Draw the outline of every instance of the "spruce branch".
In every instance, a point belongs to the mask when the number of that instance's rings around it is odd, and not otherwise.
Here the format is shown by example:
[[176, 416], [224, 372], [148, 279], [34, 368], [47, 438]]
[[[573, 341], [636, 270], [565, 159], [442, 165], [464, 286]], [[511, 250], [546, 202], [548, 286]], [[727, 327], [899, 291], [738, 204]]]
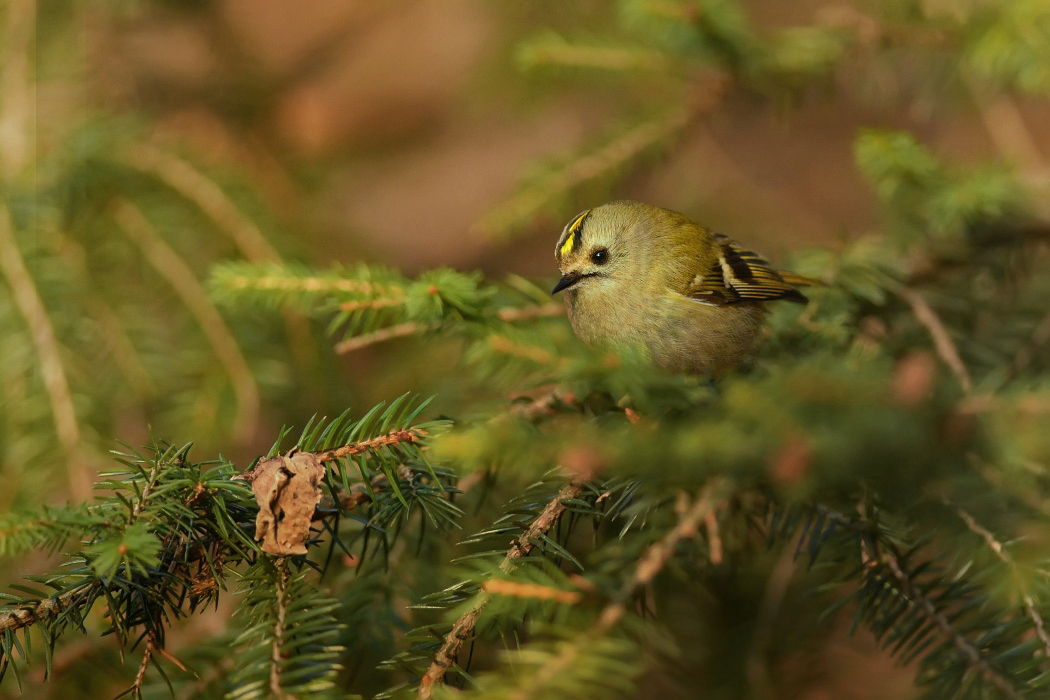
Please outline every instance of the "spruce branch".
[[213, 273], [213, 285], [218, 288], [235, 292], [245, 291], [272, 292], [326, 296], [345, 293], [349, 294], [402, 296], [404, 290], [394, 285], [369, 280], [348, 278], [336, 272], [325, 274], [309, 272], [284, 265], [265, 265], [230, 263], [219, 267]]
[[647, 547], [635, 564], [634, 570], [615, 596], [601, 611], [592, 625], [565, 642], [557, 646], [557, 653], [542, 657], [546, 662], [535, 667], [531, 673], [522, 675], [517, 688], [511, 693], [497, 692], [500, 697], [516, 700], [551, 697], [551, 687], [568, 684], [566, 676], [570, 676], [577, 667], [586, 674], [587, 663], [582, 660], [596, 649], [601, 649], [609, 641], [607, 637], [627, 613], [629, 604], [638, 591], [651, 584], [674, 556], [679, 545], [699, 534], [701, 527], [716, 510], [724, 505], [725, 480], [717, 477], [709, 483], [692, 504], [684, 492], [679, 492], [675, 507], [678, 517], [678, 523], [660, 539]]
[[408, 322], [385, 328], [341, 341], [334, 346], [335, 352], [339, 354], [346, 354], [376, 344], [386, 342], [391, 340], [419, 335], [437, 328], [437, 324], [424, 324], [412, 322]]
[[[373, 345], [396, 339], [420, 335], [438, 328], [440, 324], [427, 324], [407, 322], [343, 340], [335, 345], [335, 353], [346, 354]], [[507, 307], [499, 310], [496, 315], [499, 320], [508, 323], [533, 320], [537, 318], [561, 316], [564, 312], [564, 307], [559, 304], [539, 304], [525, 307]], [[363, 304], [358, 308], [379, 308], [397, 305], [404, 302], [398, 299], [392, 298], [387, 300], [381, 300], [378, 307], [367, 306], [377, 302], [347, 302], [340, 305], [340, 309], [345, 311], [354, 310], [350, 305]]]
[[649, 546], [639, 560], [632, 576], [623, 585], [618, 596], [603, 609], [593, 630], [596, 635], [605, 634], [622, 618], [634, 593], [652, 582], [673, 556], [678, 545], [683, 541], [696, 537], [702, 524], [722, 505], [723, 493], [727, 486], [724, 479], [716, 478], [710, 482], [691, 505], [683, 492], [679, 494], [675, 507], [679, 517], [677, 525], [660, 540]]
[[[929, 627], [957, 652], [958, 656], [971, 671], [1012, 700], [1023, 700], [1023, 696], [1011, 680], [992, 666], [982, 651], [960, 629], [957, 616], [942, 609], [948, 601], [945, 596], [938, 597], [939, 585], [918, 581], [910, 568], [905, 566], [891, 544], [881, 541], [877, 527], [865, 517], [852, 518], [825, 506], [817, 506], [822, 516], [856, 535], [860, 545], [864, 579], [873, 590], [881, 590], [886, 583], [891, 583], [902, 598], [901, 607], [889, 614], [899, 615], [904, 610], [918, 611]], [[922, 634], [915, 626], [908, 634]]]
[[[432, 697], [434, 686], [443, 684], [446, 671], [457, 661], [459, 652], [464, 642], [471, 638], [474, 629], [492, 594], [483, 590], [479, 593], [473, 606], [456, 620], [421, 680], [417, 692], [417, 697], [426, 700]], [[528, 555], [535, 545], [559, 520], [566, 509], [564, 501], [579, 498], [585, 484], [573, 481], [564, 486], [532, 522], [526, 530], [514, 541], [499, 565], [499, 570], [505, 573], [510, 571], [515, 560]]]
[[1027, 341], [1018, 350], [1012, 360], [1000, 385], [1000, 389], [1013, 380], [1025, 370], [1038, 356], [1040, 351], [1050, 343], [1050, 312], [1046, 312], [1035, 325]]
[[428, 436], [427, 430], [416, 427], [412, 427], [405, 429], [398, 429], [371, 439], [360, 441], [316, 454], [321, 462], [337, 460], [341, 458], [360, 454], [367, 451], [373, 451], [393, 445], [417, 443]]
[[910, 306], [913, 314], [917, 321], [925, 327], [933, 340], [936, 353], [955, 376], [960, 386], [968, 394], [972, 389], [972, 381], [969, 373], [948, 330], [940, 318], [921, 294], [914, 290], [903, 286], [896, 286], [895, 293]]
[[549, 303], [522, 307], [508, 307], [501, 309], [497, 312], [497, 318], [502, 321], [509, 323], [530, 320], [543, 317], [556, 317], [564, 315], [564, 305], [560, 303]]
[[[53, 617], [62, 613], [75, 605], [77, 601], [84, 595], [84, 589], [75, 589], [39, 601], [31, 605], [23, 605], [0, 613], [0, 632], [19, 630], [48, 620]], [[96, 582], [93, 586], [98, 587], [102, 583]]]
[[978, 648], [960, 632], [947, 615], [938, 610], [937, 605], [901, 564], [899, 558], [872, 538], [868, 538], [863, 542], [868, 555], [889, 569], [899, 589], [912, 605], [918, 606], [927, 620], [933, 624], [944, 638], [952, 644], [969, 667], [976, 672], [989, 684], [1013, 700], [1023, 700], [1022, 696], [1010, 680], [993, 668]]
[[215, 182], [181, 158], [146, 143], [136, 143], [126, 150], [123, 160], [132, 167], [154, 176], [188, 200], [194, 203], [228, 235], [246, 259], [256, 262], [278, 261], [281, 257], [252, 221], [246, 217]]
[[84, 483], [78, 455], [81, 441], [80, 428], [60, 348], [49, 313], [42, 300], [18, 247], [10, 209], [0, 200], [0, 272], [6, 280], [12, 291], [15, 303], [28, 328], [39, 359], [41, 376], [49, 401], [58, 441], [66, 453], [69, 464], [67, 471], [71, 495], [81, 501], [88, 496], [90, 484]]
[[260, 407], [259, 391], [253, 374], [232, 332], [209, 298], [207, 292], [198, 281], [192, 269], [164, 240], [149, 220], [135, 204], [126, 199], [118, 199], [114, 204], [112, 214], [119, 227], [161, 277], [165, 279], [197, 321], [217, 358], [228, 374], [237, 400], [238, 409], [233, 422], [234, 434], [239, 442], [246, 443], [256, 428]]
[[519, 48], [516, 58], [519, 65], [526, 70], [543, 67], [595, 69], [613, 71], [646, 71], [667, 74], [675, 71], [681, 65], [675, 57], [661, 51], [650, 48], [631, 46], [587, 45], [572, 43], [559, 35], [547, 33], [524, 44]]
[[[1050, 660], [1050, 635], [1047, 631], [1045, 622], [1032, 595], [1023, 582], [1017, 564], [1007, 552], [1002, 542], [998, 540], [992, 532], [980, 525], [972, 515], [960, 507], [954, 507], [956, 512], [970, 530], [981, 538], [1000, 561], [1007, 565], [1014, 580], [1022, 589], [1021, 597], [1025, 614], [1032, 622], [1036, 635], [1042, 643], [1042, 649], [1044, 657], [1042, 665], [1045, 671]], [[947, 506], [952, 504], [945, 499]]]

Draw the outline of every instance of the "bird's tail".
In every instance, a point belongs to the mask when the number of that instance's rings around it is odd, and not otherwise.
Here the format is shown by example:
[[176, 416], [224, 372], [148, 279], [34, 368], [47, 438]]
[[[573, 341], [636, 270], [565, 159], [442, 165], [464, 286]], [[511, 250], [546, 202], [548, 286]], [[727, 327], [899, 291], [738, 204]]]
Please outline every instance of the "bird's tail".
[[786, 271], [777, 271], [784, 281], [793, 286], [827, 286], [826, 283], [820, 280], [795, 273]]

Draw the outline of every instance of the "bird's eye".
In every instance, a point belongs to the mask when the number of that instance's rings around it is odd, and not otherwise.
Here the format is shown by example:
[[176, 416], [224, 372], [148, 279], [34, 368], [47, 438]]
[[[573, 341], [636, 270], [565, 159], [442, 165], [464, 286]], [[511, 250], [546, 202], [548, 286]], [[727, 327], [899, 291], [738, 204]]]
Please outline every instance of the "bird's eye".
[[600, 266], [606, 264], [609, 258], [609, 253], [607, 249], [602, 248], [592, 253], [591, 258], [593, 263]]

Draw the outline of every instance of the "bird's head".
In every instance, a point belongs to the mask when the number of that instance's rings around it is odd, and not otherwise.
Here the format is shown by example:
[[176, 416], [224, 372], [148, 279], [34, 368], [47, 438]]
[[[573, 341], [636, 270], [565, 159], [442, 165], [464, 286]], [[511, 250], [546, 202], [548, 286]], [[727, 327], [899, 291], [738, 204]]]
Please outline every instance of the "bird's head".
[[611, 285], [627, 275], [627, 266], [630, 254], [627, 243], [630, 232], [638, 221], [629, 208], [612, 203], [593, 209], [586, 210], [574, 217], [564, 229], [558, 241], [555, 251], [556, 258], [562, 277], [553, 289], [551, 294], [570, 289], [582, 289], [600, 284]]

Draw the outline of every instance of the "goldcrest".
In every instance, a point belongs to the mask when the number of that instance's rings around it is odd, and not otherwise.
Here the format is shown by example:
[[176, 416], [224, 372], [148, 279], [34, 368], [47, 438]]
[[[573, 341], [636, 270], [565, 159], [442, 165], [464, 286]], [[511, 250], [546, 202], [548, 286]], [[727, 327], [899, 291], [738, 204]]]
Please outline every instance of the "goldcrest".
[[641, 354], [657, 365], [676, 371], [719, 375], [739, 365], [752, 353], [765, 313], [764, 303], [780, 299], [806, 304], [807, 298], [794, 287], [814, 283], [808, 278], [774, 269], [767, 261], [722, 234], [716, 233], [680, 213], [634, 201], [615, 201], [580, 213], [564, 228], [556, 248], [556, 259], [562, 276], [551, 293], [566, 292], [568, 316], [576, 335], [588, 344], [619, 348]]

